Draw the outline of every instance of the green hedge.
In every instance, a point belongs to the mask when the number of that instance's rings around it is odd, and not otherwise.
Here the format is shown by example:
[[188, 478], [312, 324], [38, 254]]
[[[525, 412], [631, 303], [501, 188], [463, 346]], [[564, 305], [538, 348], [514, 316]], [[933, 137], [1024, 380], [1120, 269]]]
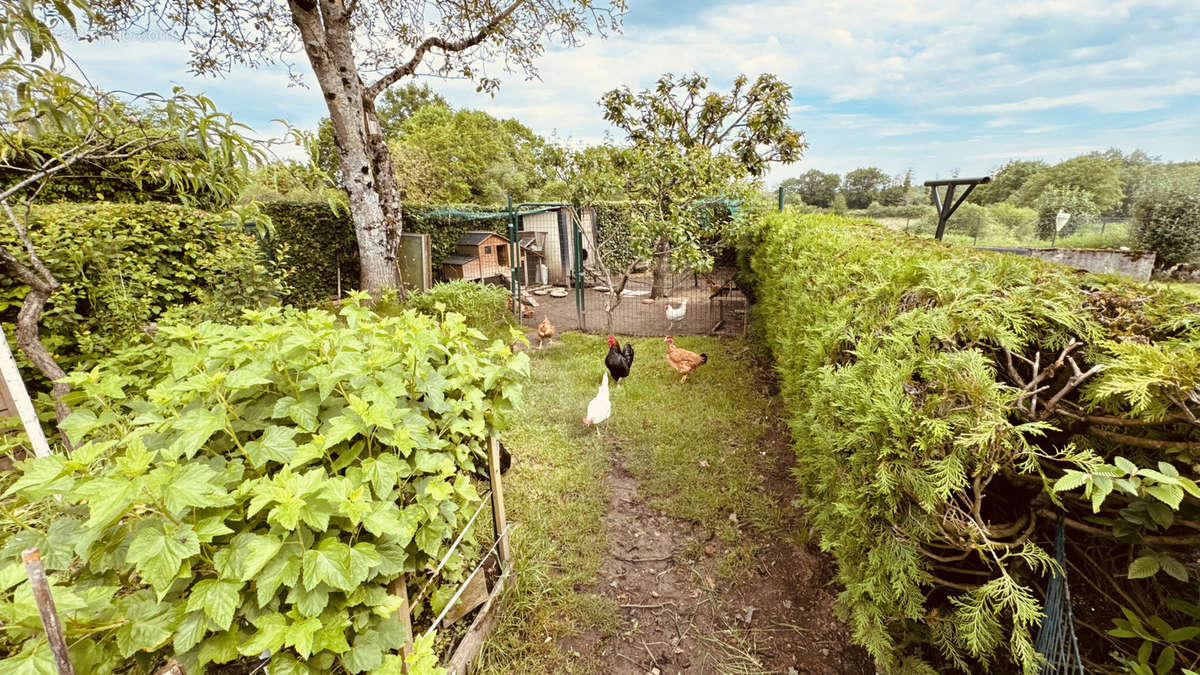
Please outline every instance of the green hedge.
[[[168, 312], [195, 318], [235, 319], [242, 308], [270, 303], [285, 290], [270, 264], [264, 259], [253, 237], [222, 226], [222, 219], [206, 212], [181, 206], [154, 202], [141, 204], [90, 203], [35, 206], [30, 234], [42, 259], [63, 287], [49, 299], [41, 322], [43, 341], [65, 368], [80, 367], [124, 344], [144, 338], [143, 328]], [[0, 318], [11, 335], [26, 287], [6, 275], [0, 278]], [[23, 248], [16, 244], [15, 234], [9, 230], [2, 235], [5, 246], [23, 259]]]
[[[283, 267], [289, 271], [289, 283], [293, 290], [288, 300], [299, 306], [310, 306], [336, 296], [339, 265], [343, 293], [358, 288], [359, 272], [355, 234], [349, 212], [341, 209], [335, 211], [327, 203], [278, 201], [264, 204], [262, 209], [271, 218], [273, 233], [267, 243]], [[448, 216], [426, 216], [430, 211], [449, 208], [471, 212], [503, 211], [503, 207], [486, 207], [475, 205], [437, 205], [412, 203], [403, 205], [404, 232], [431, 234], [432, 253], [435, 270], [440, 261], [454, 254], [457, 240], [465, 233], [472, 230], [491, 230], [506, 236], [507, 218], [503, 217], [480, 220], [463, 220]]]
[[1200, 182], [1180, 181], [1155, 185], [1138, 194], [1133, 201], [1134, 228], [1133, 233], [1138, 244], [1157, 253], [1156, 263], [1160, 268], [1182, 263], [1200, 263]]
[[930, 663], [971, 672], [1038, 670], [1033, 648], [1058, 514], [1064, 513], [1068, 527], [1068, 577], [1080, 622], [1075, 625], [1089, 659], [1114, 665], [1105, 652], [1113, 649], [1119, 662], [1150, 666], [1200, 654], [1200, 608], [1194, 607], [1199, 569], [1193, 550], [1200, 492], [1196, 485], [1200, 442], [1200, 308], [1191, 297], [1169, 289], [1089, 275], [1041, 261], [944, 245], [828, 215], [800, 216], [785, 213], [768, 216], [743, 247], [744, 278], [756, 300], [754, 314], [780, 374], [797, 453], [796, 473], [812, 527], [836, 562], [841, 605], [858, 642], [889, 672], [931, 672]]

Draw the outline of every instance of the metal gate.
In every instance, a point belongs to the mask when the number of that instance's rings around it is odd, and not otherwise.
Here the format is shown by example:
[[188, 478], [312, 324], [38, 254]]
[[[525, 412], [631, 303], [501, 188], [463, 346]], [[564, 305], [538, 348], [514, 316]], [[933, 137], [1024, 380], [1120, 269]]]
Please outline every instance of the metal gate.
[[567, 257], [568, 250], [565, 246], [566, 232], [570, 231], [570, 284], [574, 291], [578, 324], [580, 328], [585, 330], [586, 323], [585, 278], [584, 263], [587, 253], [583, 244], [582, 223], [579, 213], [573, 206], [562, 203], [521, 203], [514, 205], [510, 196], [508, 202], [508, 211], [509, 217], [507, 231], [509, 242], [510, 278], [510, 291], [514, 299], [513, 310], [515, 318], [520, 322], [522, 310], [522, 279], [527, 277], [522, 267], [519, 237], [520, 227], [520, 213], [522, 209], [541, 207], [554, 207], [570, 209], [569, 217], [561, 211], [559, 215], [560, 255]]

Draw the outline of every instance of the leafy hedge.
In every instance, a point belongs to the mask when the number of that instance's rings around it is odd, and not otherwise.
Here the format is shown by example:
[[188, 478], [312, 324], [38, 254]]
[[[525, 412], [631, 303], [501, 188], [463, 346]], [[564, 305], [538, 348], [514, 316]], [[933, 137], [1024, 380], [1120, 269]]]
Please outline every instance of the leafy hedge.
[[[263, 204], [263, 211], [271, 218], [274, 232], [266, 244], [274, 253], [283, 267], [289, 270], [289, 282], [293, 291], [287, 300], [299, 306], [310, 306], [336, 296], [339, 264], [343, 292], [358, 288], [359, 272], [355, 234], [349, 212], [342, 210], [334, 210], [328, 203], [280, 201]], [[506, 236], [507, 222], [505, 217], [482, 220], [460, 220], [450, 216], [442, 217], [425, 215], [436, 209], [450, 208], [471, 212], [501, 211], [504, 207], [484, 207], [473, 205], [453, 205], [405, 204], [403, 208], [404, 232], [431, 234], [432, 255], [435, 268], [440, 261], [454, 254], [457, 240], [469, 230], [491, 230]]]
[[[466, 474], [482, 460], [484, 438], [505, 427], [520, 396], [529, 361], [498, 341], [488, 344], [456, 314], [437, 320], [412, 312], [380, 319], [354, 297], [335, 316], [323, 310], [254, 312], [248, 325], [163, 325], [155, 343], [126, 349], [91, 371], [71, 375], [75, 410], [64, 423], [72, 438], [88, 441], [72, 454], [25, 461], [3, 504], [7, 537], [0, 548], [0, 617], [7, 629], [0, 634], [0, 671], [53, 672], [49, 651], [16, 554], [35, 544], [42, 550], [78, 673], [111, 673], [134, 664], [144, 673], [173, 655], [190, 672], [271, 653], [271, 673], [400, 672], [400, 657], [391, 654], [405, 639], [390, 583], [407, 573], [412, 598], [481, 500]], [[472, 534], [450, 559], [441, 578], [460, 583], [479, 548]], [[436, 587], [417, 610], [441, 611], [455, 589], [448, 583]], [[409, 673], [431, 673], [429, 640], [419, 642]]]
[[1194, 554], [1200, 499], [1196, 484], [1200, 435], [1200, 306], [1181, 292], [1089, 275], [1027, 258], [955, 248], [831, 216], [782, 215], [766, 217], [742, 251], [759, 326], [776, 361], [795, 439], [802, 499], [823, 549], [833, 553], [843, 591], [838, 598], [857, 640], [887, 672], [931, 672], [931, 662], [972, 672], [1039, 669], [1032, 638], [1038, 627], [1057, 518], [1064, 513], [1068, 532], [1067, 569], [1081, 642], [1092, 667], [1116, 661], [1147, 673], [1200, 657], [1200, 608], [1194, 607], [1200, 566]]
[[1200, 182], [1179, 181], [1154, 185], [1141, 192], [1135, 197], [1132, 208], [1134, 217], [1134, 237], [1138, 244], [1157, 253], [1156, 263], [1161, 267], [1184, 263], [1200, 262]]
[[[273, 266], [263, 257], [252, 236], [223, 227], [220, 218], [201, 210], [163, 203], [128, 204], [92, 203], [36, 206], [30, 234], [43, 261], [63, 286], [50, 298], [41, 322], [44, 342], [66, 368], [83, 365], [143, 336], [143, 328], [169, 312], [195, 318], [234, 319], [242, 309], [273, 302], [285, 289]], [[0, 317], [10, 334], [27, 287], [4, 274], [0, 278]], [[15, 232], [0, 233], [7, 248], [20, 256], [24, 248], [16, 244]]]

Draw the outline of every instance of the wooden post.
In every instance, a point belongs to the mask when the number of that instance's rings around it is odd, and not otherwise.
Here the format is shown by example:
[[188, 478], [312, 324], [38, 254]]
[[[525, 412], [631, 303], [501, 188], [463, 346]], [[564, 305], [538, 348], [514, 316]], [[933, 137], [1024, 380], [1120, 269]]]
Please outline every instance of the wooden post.
[[498, 540], [498, 550], [502, 569], [511, 561], [511, 554], [506, 527], [506, 520], [503, 496], [503, 491], [500, 470], [500, 462], [498, 441], [495, 436], [490, 436], [487, 442], [489, 475], [491, 483], [494, 533]]
[[51, 451], [33, 406], [4, 332], [0, 330], [0, 375], [12, 401], [29, 438], [35, 455], [41, 457], [50, 455]]
[[[400, 598], [402, 603], [399, 609], [401, 620], [406, 632], [405, 642], [401, 649], [401, 655], [405, 660], [413, 650], [412, 617], [407, 588], [407, 575], [402, 575], [391, 583], [390, 592]], [[403, 672], [407, 672], [407, 663], [405, 662], [402, 668]]]
[[38, 549], [34, 547], [22, 551], [22, 557], [50, 647], [59, 675], [74, 675], [74, 669], [69, 657], [69, 653]]

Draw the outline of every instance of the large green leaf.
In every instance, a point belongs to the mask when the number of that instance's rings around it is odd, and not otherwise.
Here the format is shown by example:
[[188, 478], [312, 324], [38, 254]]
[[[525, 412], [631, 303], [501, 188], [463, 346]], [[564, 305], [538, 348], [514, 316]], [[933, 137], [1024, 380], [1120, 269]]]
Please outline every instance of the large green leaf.
[[233, 620], [235, 611], [241, 603], [240, 591], [242, 583], [216, 579], [206, 579], [196, 583], [191, 589], [187, 601], [186, 608], [188, 612], [203, 611], [213, 622], [218, 630], [228, 630]]
[[297, 430], [294, 428], [272, 425], [267, 427], [264, 433], [258, 439], [245, 443], [245, 452], [250, 461], [255, 468], [263, 468], [269, 460], [287, 465], [291, 461], [298, 447], [293, 439]]
[[336, 589], [350, 591], [354, 585], [351, 579], [351, 548], [334, 537], [326, 537], [315, 547], [305, 552], [302, 563], [303, 582], [306, 589], [311, 590], [323, 582]]

